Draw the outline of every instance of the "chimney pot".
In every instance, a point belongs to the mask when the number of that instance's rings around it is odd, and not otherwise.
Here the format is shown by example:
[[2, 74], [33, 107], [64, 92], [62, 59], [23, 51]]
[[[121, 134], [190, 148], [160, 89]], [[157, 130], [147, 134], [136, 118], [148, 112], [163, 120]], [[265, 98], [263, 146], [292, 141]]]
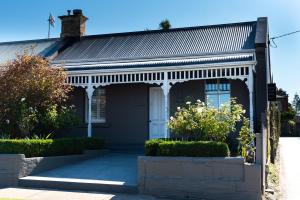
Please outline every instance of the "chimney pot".
[[82, 10], [80, 9], [74, 9], [73, 12], [74, 15], [82, 15]]
[[71, 12], [71, 10], [67, 10], [68, 16], [70, 16]]

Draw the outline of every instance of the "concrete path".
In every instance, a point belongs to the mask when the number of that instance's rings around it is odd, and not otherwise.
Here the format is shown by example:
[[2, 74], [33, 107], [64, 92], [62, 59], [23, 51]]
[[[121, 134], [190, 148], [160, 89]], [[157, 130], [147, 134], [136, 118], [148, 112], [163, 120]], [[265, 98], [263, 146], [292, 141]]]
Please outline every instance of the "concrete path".
[[74, 200], [158, 200], [160, 199], [154, 197], [141, 195], [134, 195], [116, 194], [94, 193], [74, 192], [68, 191], [46, 190], [29, 189], [15, 188], [6, 188], [4, 189], [0, 189], [0, 200], [3, 198], [3, 199], [8, 198], [19, 200]]
[[300, 138], [280, 138], [280, 187], [282, 200], [299, 200], [300, 198]]
[[137, 185], [137, 154], [111, 153], [107, 154], [97, 158], [81, 162], [81, 163], [66, 166], [55, 169], [38, 174], [33, 176], [39, 177], [56, 178], [73, 179], [77, 179], [98, 181], [109, 181], [121, 183], [127, 185]]

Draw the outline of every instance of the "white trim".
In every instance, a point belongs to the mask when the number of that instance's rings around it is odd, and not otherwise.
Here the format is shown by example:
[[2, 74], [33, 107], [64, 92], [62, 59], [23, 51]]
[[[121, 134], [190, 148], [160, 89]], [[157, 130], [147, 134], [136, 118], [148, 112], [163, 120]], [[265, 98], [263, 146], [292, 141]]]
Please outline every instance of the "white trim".
[[249, 112], [250, 124], [250, 128], [252, 131], [253, 133], [254, 129], [254, 95], [253, 97], [254, 89], [254, 79], [253, 75], [254, 71], [254, 66], [252, 65], [253, 66], [249, 66], [249, 74], [247, 79], [246, 84], [248, 88], [249, 94]]
[[92, 137], [92, 120], [91, 111], [92, 113], [91, 108], [91, 103], [94, 90], [94, 88], [92, 86], [91, 76], [88, 76], [88, 84], [86, 90], [87, 95], [88, 99], [88, 127], [87, 131], [88, 133], [88, 137]]
[[[78, 87], [88, 87], [89, 83], [95, 88], [100, 86], [104, 86], [114, 84], [139, 83], [143, 83], [156, 84], [160, 85], [164, 83], [165, 78], [169, 81], [167, 82], [174, 84], [179, 82], [183, 82], [191, 80], [200, 80], [221, 78], [245, 80], [245, 79], [249, 78], [249, 73], [250, 69], [249, 66], [250, 65], [246, 66], [225, 66], [221, 68], [213, 67], [215, 68], [210, 68], [182, 69], [178, 70], [158, 71], [150, 71], [146, 72], [142, 71], [138, 72], [109, 73], [101, 73], [90, 75], [68, 75], [66, 82]], [[92, 80], [91, 84], [88, 80]]]
[[169, 138], [170, 137], [169, 132], [168, 124], [170, 115], [170, 97], [169, 92], [171, 88], [170, 82], [168, 80], [168, 72], [164, 72], [164, 78], [163, 83], [161, 87], [163, 91], [163, 93], [164, 101], [163, 99], [164, 105], [164, 110], [162, 111], [164, 114], [165, 127], [164, 128], [164, 136], [165, 138]]

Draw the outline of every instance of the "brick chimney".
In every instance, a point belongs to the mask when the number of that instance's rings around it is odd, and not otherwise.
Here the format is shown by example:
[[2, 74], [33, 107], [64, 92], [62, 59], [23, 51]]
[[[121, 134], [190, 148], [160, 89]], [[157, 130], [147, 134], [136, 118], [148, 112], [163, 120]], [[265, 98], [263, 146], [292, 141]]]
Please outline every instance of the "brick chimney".
[[85, 35], [86, 23], [86, 22], [88, 18], [84, 16], [81, 9], [74, 9], [72, 14], [71, 15], [71, 10], [68, 10], [68, 15], [59, 16], [60, 19], [62, 24], [61, 27], [61, 35], [59, 35], [63, 38], [71, 37], [74, 38], [80, 38], [80, 37]]

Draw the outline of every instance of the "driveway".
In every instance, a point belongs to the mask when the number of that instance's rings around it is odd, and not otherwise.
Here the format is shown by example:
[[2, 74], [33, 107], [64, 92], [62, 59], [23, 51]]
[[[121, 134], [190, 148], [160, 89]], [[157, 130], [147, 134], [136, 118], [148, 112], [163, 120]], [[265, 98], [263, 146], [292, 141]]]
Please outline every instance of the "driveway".
[[280, 165], [281, 163], [280, 170], [280, 187], [282, 200], [299, 200], [300, 198], [300, 138], [280, 138]]
[[81, 179], [82, 181], [86, 180], [107, 181], [124, 183], [126, 185], [137, 185], [137, 160], [138, 154], [111, 153], [107, 154], [94, 159], [88, 160], [75, 164], [69, 165], [48, 171], [38, 174], [32, 176], [38, 177], [57, 178], [72, 179]]

